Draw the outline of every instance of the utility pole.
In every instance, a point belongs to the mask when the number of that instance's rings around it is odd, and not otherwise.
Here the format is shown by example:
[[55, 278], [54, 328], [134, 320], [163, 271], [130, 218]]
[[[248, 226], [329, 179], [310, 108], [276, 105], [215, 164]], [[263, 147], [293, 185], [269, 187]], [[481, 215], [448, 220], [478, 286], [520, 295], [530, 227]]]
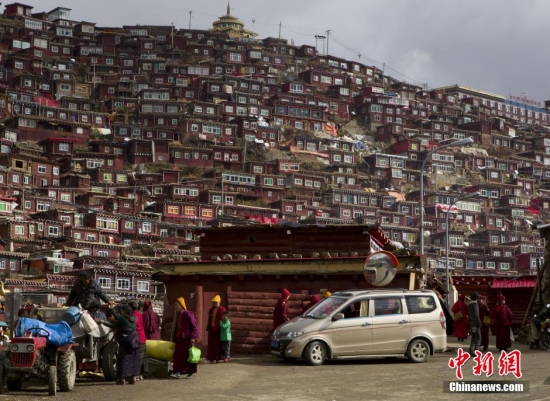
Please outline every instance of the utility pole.
[[246, 158], [247, 144], [248, 140], [246, 138], [246, 134], [245, 136], [244, 148], [243, 157], [243, 173], [245, 170]]
[[328, 55], [329, 49], [329, 37], [331, 30], [327, 30], [326, 32], [327, 36], [327, 42], [326, 51], [326, 55]]
[[279, 27], [279, 39], [281, 39], [281, 22], [280, 20]]
[[96, 86], [96, 68], [97, 58], [93, 57], [92, 59], [93, 63], [93, 94], [92, 94], [94, 99], [96, 98], [95, 94]]
[[189, 30], [191, 29], [191, 25], [192, 11], [189, 11]]
[[224, 205], [225, 201], [224, 192], [224, 182], [223, 171], [222, 169], [221, 176], [221, 191], [222, 195], [221, 206], [221, 215], [223, 218], [224, 210]]
[[171, 26], [171, 50], [172, 54], [171, 59], [172, 64], [174, 61], [174, 24], [172, 21]]
[[383, 87], [385, 85], [384, 80], [385, 82], [384, 76], [385, 78], [385, 63], [383, 63], [382, 79], [382, 83]]

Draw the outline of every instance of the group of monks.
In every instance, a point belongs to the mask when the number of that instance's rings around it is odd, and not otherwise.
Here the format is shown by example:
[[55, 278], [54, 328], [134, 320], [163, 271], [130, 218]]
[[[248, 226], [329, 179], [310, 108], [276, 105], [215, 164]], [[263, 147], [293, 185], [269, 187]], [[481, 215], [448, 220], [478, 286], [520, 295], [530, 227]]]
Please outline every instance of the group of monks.
[[[481, 334], [481, 347], [483, 347], [483, 351], [487, 351], [489, 346], [489, 334], [490, 328], [496, 339], [496, 347], [499, 351], [508, 350], [511, 346], [511, 330], [513, 315], [510, 309], [506, 304], [506, 298], [502, 295], [498, 295], [497, 299], [497, 303], [492, 312], [486, 303], [486, 297], [480, 296], [478, 301], [479, 311], [479, 316], [482, 323]], [[453, 336], [457, 337], [458, 341], [464, 341], [468, 336], [469, 329], [467, 300], [465, 294], [460, 294], [458, 300], [453, 306], [451, 310], [455, 316]], [[458, 320], [456, 316], [460, 317]]]

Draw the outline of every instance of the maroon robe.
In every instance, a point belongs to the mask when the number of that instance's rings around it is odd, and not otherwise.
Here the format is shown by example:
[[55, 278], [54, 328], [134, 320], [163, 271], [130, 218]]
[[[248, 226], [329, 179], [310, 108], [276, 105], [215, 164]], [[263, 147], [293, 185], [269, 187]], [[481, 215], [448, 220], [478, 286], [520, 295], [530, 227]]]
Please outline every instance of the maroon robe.
[[188, 362], [189, 354], [189, 350], [191, 346], [191, 339], [197, 339], [199, 334], [196, 319], [192, 311], [183, 310], [178, 317], [176, 337], [175, 338], [175, 347], [173, 357], [173, 372], [183, 374], [197, 373], [197, 364], [192, 364]]
[[220, 361], [224, 359], [222, 355], [221, 341], [220, 332], [220, 321], [223, 314], [226, 310], [223, 306], [218, 307], [213, 307], [209, 310], [207, 327], [206, 329], [208, 332], [208, 342], [207, 359], [210, 361]]
[[310, 297], [310, 302], [303, 305], [302, 309], [302, 313], [306, 312], [309, 309], [313, 306], [320, 302], [320, 298], [314, 295]]
[[497, 305], [494, 310], [493, 314], [493, 318], [494, 332], [496, 339], [496, 348], [501, 351], [502, 350], [506, 350], [511, 347], [511, 327], [513, 316], [511, 311], [507, 305]]
[[455, 336], [459, 339], [466, 339], [468, 336], [469, 327], [468, 326], [468, 311], [467, 306], [465, 302], [465, 295], [461, 294], [458, 301], [454, 305], [451, 309], [454, 315], [460, 311], [462, 313], [462, 317], [459, 321], [454, 320], [454, 327], [453, 336]]
[[478, 302], [480, 319], [482, 323], [481, 332], [481, 341], [480, 346], [483, 347], [488, 347], [489, 345], [489, 326], [485, 325], [484, 320], [485, 316], [491, 317], [491, 312], [486, 304], [480, 302], [479, 300]]
[[151, 301], [147, 300], [144, 302], [142, 315], [143, 319], [143, 323], [146, 339], [153, 340], [161, 340], [160, 329], [160, 319], [158, 315], [152, 310], [152, 306]]
[[273, 316], [273, 331], [279, 326], [289, 320], [288, 313], [288, 303], [286, 298], [280, 298], [277, 303], [274, 309]]

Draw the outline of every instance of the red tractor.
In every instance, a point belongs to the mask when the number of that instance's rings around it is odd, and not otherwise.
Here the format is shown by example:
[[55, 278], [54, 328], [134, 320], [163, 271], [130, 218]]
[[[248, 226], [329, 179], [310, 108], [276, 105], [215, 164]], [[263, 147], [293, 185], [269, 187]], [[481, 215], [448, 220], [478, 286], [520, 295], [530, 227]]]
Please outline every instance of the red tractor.
[[[4, 380], [6, 381], [7, 389], [11, 391], [20, 391], [24, 381], [31, 379], [41, 379], [48, 383], [49, 395], [56, 395], [58, 384], [60, 391], [68, 392], [73, 390], [76, 378], [76, 357], [72, 348], [78, 344], [71, 343], [59, 347], [46, 344], [49, 333], [46, 329], [29, 329], [24, 337], [14, 337], [7, 350], [9, 365], [0, 365], [0, 394], [5, 393]], [[45, 332], [47, 336], [32, 336], [31, 332]]]

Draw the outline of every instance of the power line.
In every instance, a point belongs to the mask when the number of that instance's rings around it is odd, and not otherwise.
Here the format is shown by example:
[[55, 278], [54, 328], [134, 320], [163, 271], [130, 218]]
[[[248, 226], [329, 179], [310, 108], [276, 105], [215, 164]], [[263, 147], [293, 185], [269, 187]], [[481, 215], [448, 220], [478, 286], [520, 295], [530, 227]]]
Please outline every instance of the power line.
[[415, 82], [419, 84], [423, 84], [423, 83], [410, 77], [403, 73], [395, 69], [390, 67], [386, 64], [383, 62], [367, 57], [361, 52], [359, 52], [344, 44], [340, 41], [336, 39], [334, 35], [333, 34], [332, 39], [334, 41], [344, 48], [344, 49], [349, 51], [355, 54], [362, 55], [359, 57], [364, 57], [369, 60], [375, 63], [380, 65], [384, 65], [389, 69], [404, 77], [410, 81]]

